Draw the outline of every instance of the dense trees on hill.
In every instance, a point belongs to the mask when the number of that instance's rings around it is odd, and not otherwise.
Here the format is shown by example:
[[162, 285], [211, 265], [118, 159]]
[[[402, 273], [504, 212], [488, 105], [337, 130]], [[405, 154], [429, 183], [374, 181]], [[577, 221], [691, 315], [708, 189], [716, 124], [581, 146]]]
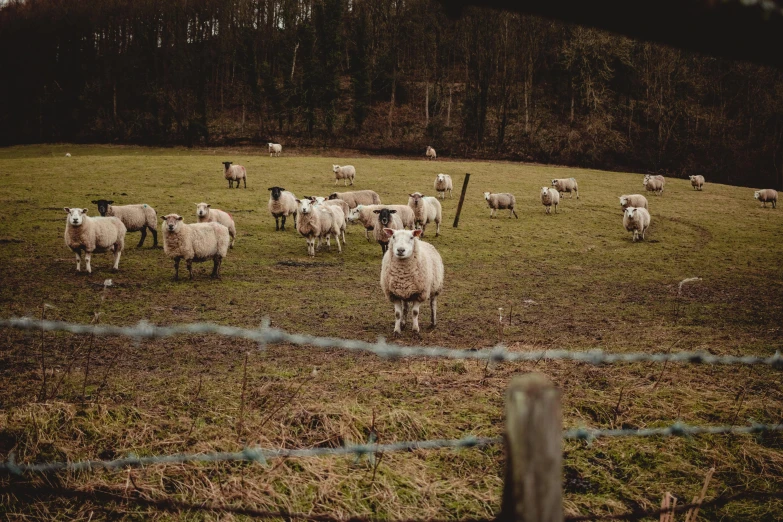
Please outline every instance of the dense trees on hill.
[[534, 17], [490, 10], [468, 9], [459, 20], [449, 19], [433, 0], [28, 0], [8, 1], [0, 10], [0, 66], [0, 140], [2, 144], [51, 141], [110, 141], [155, 144], [228, 144], [279, 141], [289, 145], [337, 146], [422, 153], [432, 143], [440, 156], [503, 157], [534, 161], [658, 172], [674, 175], [701, 173], [710, 179], [750, 185], [779, 186], [783, 183], [783, 75], [780, 70], [705, 56]]

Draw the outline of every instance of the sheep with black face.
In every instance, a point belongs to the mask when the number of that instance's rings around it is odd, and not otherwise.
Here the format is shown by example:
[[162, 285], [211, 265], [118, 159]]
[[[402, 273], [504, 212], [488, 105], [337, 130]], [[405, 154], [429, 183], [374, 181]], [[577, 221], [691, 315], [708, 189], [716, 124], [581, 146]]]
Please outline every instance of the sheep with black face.
[[[297, 205], [296, 196], [292, 193], [279, 186], [274, 186], [267, 189], [271, 192], [268, 204], [268, 209], [275, 219], [276, 225], [276, 231], [280, 230], [285, 231], [286, 216], [293, 215], [294, 225], [296, 229], [297, 210]], [[280, 218], [282, 218], [282, 226], [280, 226]]]
[[141, 231], [141, 239], [136, 247], [141, 247], [145, 241], [148, 229], [153, 234], [153, 248], [157, 246], [157, 215], [155, 209], [146, 204], [119, 205], [115, 205], [113, 200], [98, 199], [91, 202], [97, 205], [100, 215], [106, 217], [116, 217], [122, 221], [128, 232], [132, 232]]
[[385, 208], [375, 209], [372, 211], [375, 217], [373, 232], [375, 238], [382, 248], [382, 255], [385, 254], [388, 247], [389, 236], [384, 229], [400, 230], [404, 228], [402, 221], [398, 215], [397, 210], [384, 207]]

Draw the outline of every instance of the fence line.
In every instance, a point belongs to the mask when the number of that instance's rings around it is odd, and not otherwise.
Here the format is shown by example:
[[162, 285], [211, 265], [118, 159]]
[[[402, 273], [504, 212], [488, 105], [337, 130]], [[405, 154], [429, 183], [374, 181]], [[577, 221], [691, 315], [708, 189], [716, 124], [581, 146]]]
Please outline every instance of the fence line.
[[22, 317], [18, 318], [0, 319], [0, 326], [28, 330], [58, 331], [99, 336], [123, 336], [138, 340], [163, 338], [186, 334], [195, 335], [211, 334], [225, 337], [249, 339], [262, 345], [283, 343], [314, 346], [321, 348], [337, 348], [355, 352], [368, 352], [386, 358], [425, 357], [492, 361], [497, 362], [518, 362], [548, 360], [568, 360], [598, 365], [603, 364], [645, 362], [673, 362], [721, 365], [765, 365], [783, 369], [783, 355], [778, 351], [771, 357], [747, 356], [718, 356], [703, 352], [653, 353], [609, 353], [599, 350], [582, 351], [556, 350], [541, 350], [529, 352], [510, 352], [501, 344], [487, 350], [467, 350], [436, 347], [389, 345], [382, 336], [376, 343], [300, 334], [293, 334], [270, 326], [267, 318], [258, 329], [250, 329], [206, 323], [197, 323], [168, 326], [157, 326], [141, 320], [136, 326], [118, 326], [82, 324]]
[[[13, 454], [9, 455], [9, 460], [0, 464], [0, 470], [18, 474], [25, 472], [78, 471], [92, 471], [96, 469], [112, 469], [153, 464], [182, 464], [192, 462], [216, 462], [239, 461], [266, 463], [268, 459], [354, 455], [358, 457], [371, 454], [406, 451], [451, 448], [455, 449], [481, 447], [503, 443], [504, 437], [488, 437], [480, 438], [470, 436], [459, 439], [438, 439], [418, 441], [410, 441], [386, 444], [370, 444], [354, 445], [335, 448], [289, 449], [272, 449], [257, 447], [249, 447], [237, 452], [220, 452], [193, 454], [179, 454], [139, 457], [132, 454], [125, 458], [113, 460], [101, 460], [66, 462], [56, 462], [32, 464], [16, 463]], [[594, 429], [584, 428], [570, 429], [563, 432], [563, 439], [591, 441], [600, 438], [622, 437], [681, 436], [729, 434], [756, 434], [783, 431], [783, 424], [754, 424], [750, 426], [690, 426], [679, 422], [666, 427], [638, 429]]]

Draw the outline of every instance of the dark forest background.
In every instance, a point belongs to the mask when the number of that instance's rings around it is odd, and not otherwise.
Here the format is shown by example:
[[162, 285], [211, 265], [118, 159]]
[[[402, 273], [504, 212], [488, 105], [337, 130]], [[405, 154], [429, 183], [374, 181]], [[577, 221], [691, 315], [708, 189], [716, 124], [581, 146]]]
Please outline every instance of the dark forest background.
[[783, 76], [778, 69], [707, 56], [541, 18], [485, 9], [467, 9], [457, 21], [448, 18], [436, 0], [29, 0], [7, 2], [0, 10], [0, 144], [52, 142], [105, 142], [201, 146], [279, 143], [290, 146], [339, 147], [423, 155], [427, 144], [436, 148], [440, 156], [502, 158], [684, 176], [697, 173], [712, 181], [783, 188]]

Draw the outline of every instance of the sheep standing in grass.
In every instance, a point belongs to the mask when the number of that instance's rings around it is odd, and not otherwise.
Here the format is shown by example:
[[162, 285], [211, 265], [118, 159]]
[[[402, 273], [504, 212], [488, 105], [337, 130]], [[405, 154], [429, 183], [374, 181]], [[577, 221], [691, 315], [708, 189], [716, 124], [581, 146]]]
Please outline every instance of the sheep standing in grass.
[[412, 331], [419, 332], [419, 310], [421, 303], [430, 300], [432, 327], [437, 326], [437, 297], [442, 292], [444, 280], [444, 266], [440, 255], [432, 245], [418, 239], [422, 231], [395, 230], [387, 229], [385, 231], [390, 237], [387, 251], [383, 257], [380, 280], [380, 284], [385, 296], [393, 303], [395, 311], [395, 334], [401, 334], [401, 327], [405, 325], [409, 307], [412, 312]]
[[272, 143], [268, 143], [268, 147], [270, 155], [270, 157], [275, 156], [280, 156], [280, 155], [282, 151], [282, 145], [280, 144]]
[[141, 238], [137, 246], [141, 248], [147, 236], [147, 230], [151, 231], [153, 238], [153, 248], [157, 247], [157, 215], [155, 209], [146, 204], [141, 204], [114, 206], [112, 200], [101, 200], [93, 200], [92, 203], [97, 205], [100, 215], [106, 217], [116, 217], [122, 221], [128, 232], [132, 232], [141, 231]]
[[436, 225], [436, 237], [439, 236], [440, 225], [442, 218], [442, 208], [440, 203], [437, 198], [425, 196], [418, 192], [409, 195], [408, 205], [413, 211], [415, 219], [415, 226], [420, 227], [422, 231], [421, 236], [424, 237], [425, 230], [428, 223], [434, 222]]
[[513, 216], [518, 219], [518, 216], [515, 211], [515, 196], [510, 193], [499, 193], [493, 194], [489, 192], [484, 192], [484, 198], [487, 202], [488, 206], [491, 210], [490, 218], [494, 217], [496, 210], [510, 210], [509, 218]]
[[641, 234], [641, 239], [645, 239], [645, 231], [649, 228], [651, 219], [648, 211], [643, 208], [629, 207], [624, 210], [623, 224], [626, 230], [633, 232], [633, 241], [636, 242]]
[[701, 191], [705, 182], [705, 179], [703, 175], [689, 175], [689, 179], [691, 182], [692, 187], [696, 190]]
[[620, 204], [624, 212], [625, 208], [632, 207], [643, 208], [648, 210], [648, 200], [643, 195], [637, 194], [631, 195], [625, 195], [619, 196]]
[[665, 182], [665, 178], [661, 175], [645, 175], [643, 180], [643, 184], [647, 191], [653, 192], [657, 195], [661, 196], [664, 189]]
[[[285, 231], [286, 216], [293, 215], [295, 229], [296, 228], [297, 206], [297, 201], [295, 195], [281, 187], [275, 186], [268, 189], [271, 193], [268, 203], [268, 210], [275, 219], [276, 225], [276, 231], [280, 230]], [[282, 218], [282, 226], [280, 226], [280, 218]]]
[[578, 200], [579, 198], [578, 185], [575, 178], [564, 178], [560, 179], [551, 179], [552, 188], [553, 187], [560, 193], [561, 197], [563, 192], [568, 192], [571, 200], [573, 197], [573, 193], [575, 192]]
[[68, 215], [64, 235], [65, 245], [75, 253], [77, 273], [81, 271], [81, 252], [84, 252], [86, 271], [91, 274], [91, 257], [93, 253], [100, 253], [112, 251], [114, 255], [114, 262], [113, 269], [118, 270], [121, 253], [124, 248], [124, 243], [126, 227], [118, 217], [98, 217], [92, 218], [86, 215], [89, 209], [72, 208], [64, 207], [65, 211]]
[[356, 173], [355, 167], [351, 165], [346, 165], [342, 166], [338, 165], [333, 165], [333, 171], [335, 175], [335, 184], [336, 186], [339, 180], [344, 180], [344, 186], [348, 186], [348, 182], [350, 179], [350, 185], [353, 185]]
[[197, 204], [197, 210], [196, 212], [199, 223], [212, 222], [220, 223], [228, 228], [231, 239], [230, 248], [233, 248], [236, 235], [236, 230], [235, 223], [230, 213], [217, 209], [211, 209], [211, 205], [203, 202]]
[[371, 190], [359, 190], [361, 191], [343, 192], [334, 192], [330, 194], [328, 198], [329, 200], [338, 199], [342, 199], [348, 204], [349, 208], [355, 208], [358, 204], [367, 205], [373, 205], [382, 204], [379, 195], [375, 192]]
[[428, 146], [425, 153], [426, 157], [430, 160], [436, 159], [437, 155], [435, 149], [430, 146]]
[[450, 198], [453, 197], [452, 192], [453, 188], [453, 184], [452, 179], [450, 175], [440, 173], [442, 174], [438, 174], [434, 183], [434, 188], [437, 192], [441, 199], [445, 199], [446, 192], [448, 191]]
[[175, 275], [173, 280], [178, 280], [178, 276], [180, 261], [185, 259], [190, 279], [193, 280], [192, 263], [213, 260], [213, 269], [211, 277], [220, 279], [220, 270], [223, 260], [227, 254], [230, 242], [230, 236], [228, 228], [217, 222], [185, 224], [182, 217], [176, 214], [163, 215], [163, 231], [164, 251], [167, 256], [174, 259]]
[[373, 230], [375, 238], [382, 248], [382, 255], [385, 254], [388, 247], [389, 236], [386, 232], [387, 229], [400, 230], [404, 228], [396, 210], [385, 207], [372, 210], [375, 217]]
[[764, 189], [754, 192], [754, 198], [762, 202], [762, 206], [766, 209], [766, 203], [771, 201], [772, 205], [772, 209], [776, 208], [776, 204], [778, 197], [778, 192], [773, 189]]
[[244, 166], [238, 165], [232, 165], [232, 162], [223, 162], [224, 166], [224, 176], [227, 181], [228, 179], [229, 188], [233, 188], [233, 182], [236, 182], [236, 189], [240, 188], [240, 181], [244, 181], [244, 188], [247, 188], [246, 181], [246, 170]]
[[[335, 215], [342, 212], [336, 207], [313, 206], [311, 199], [297, 199], [298, 209], [298, 216], [297, 229], [306, 240], [308, 253], [311, 257], [315, 257], [316, 245], [316, 239], [319, 247], [322, 238], [326, 238], [327, 246], [331, 247], [330, 238], [333, 234], [337, 242], [338, 252], [342, 251], [339, 239], [339, 235], [341, 231], [339, 223], [335, 219]], [[344, 219], [343, 221], [343, 232], [344, 230]]]
[[542, 187], [541, 192], [541, 201], [545, 208], [545, 214], [551, 214], [551, 208], [553, 205], [557, 214], [560, 197], [559, 191], [549, 187]]
[[351, 209], [345, 201], [340, 199], [334, 199], [330, 200], [323, 197], [310, 196], [310, 198], [314, 204], [318, 205], [327, 206], [332, 206], [340, 208], [343, 212], [344, 218], [347, 220], [349, 214]]

